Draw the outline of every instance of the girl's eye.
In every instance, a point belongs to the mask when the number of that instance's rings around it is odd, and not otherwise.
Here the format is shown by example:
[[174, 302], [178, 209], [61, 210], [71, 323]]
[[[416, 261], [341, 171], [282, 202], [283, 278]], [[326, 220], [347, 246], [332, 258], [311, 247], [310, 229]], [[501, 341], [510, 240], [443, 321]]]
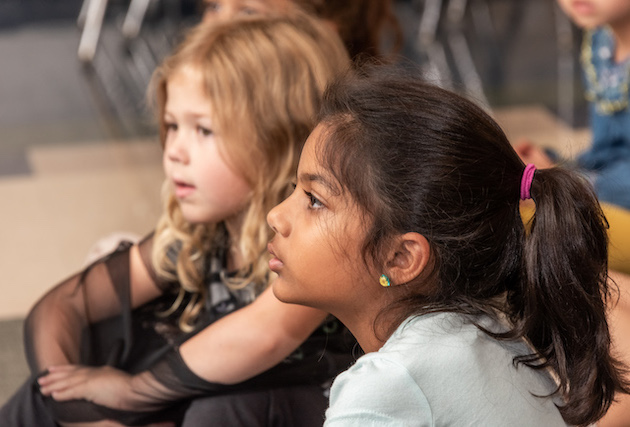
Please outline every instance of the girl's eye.
[[240, 10], [241, 14], [248, 16], [250, 16], [255, 15], [259, 13], [258, 10], [255, 9], [250, 7], [245, 7]]
[[213, 134], [213, 132], [212, 130], [202, 126], [198, 126], [197, 129], [198, 131], [202, 136], [207, 137]]
[[213, 13], [217, 12], [220, 8], [220, 6], [219, 2], [215, 1], [208, 1], [204, 2], [204, 11], [206, 12]]
[[179, 128], [178, 127], [176, 123], [169, 122], [165, 122], [165, 124], [164, 125], [167, 132], [174, 131], [175, 131]]
[[306, 196], [309, 198], [309, 208], [314, 209], [319, 209], [324, 207], [323, 203], [316, 198], [312, 193], [305, 191]]

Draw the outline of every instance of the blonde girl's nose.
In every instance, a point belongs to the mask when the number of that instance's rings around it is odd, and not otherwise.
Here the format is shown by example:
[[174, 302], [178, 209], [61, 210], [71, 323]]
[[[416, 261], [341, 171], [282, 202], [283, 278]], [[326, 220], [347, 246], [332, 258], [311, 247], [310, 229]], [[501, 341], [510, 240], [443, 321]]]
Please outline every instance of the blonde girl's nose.
[[184, 163], [188, 163], [189, 159], [189, 155], [185, 141], [181, 132], [175, 132], [167, 138], [165, 150], [166, 154], [169, 159], [174, 162]]

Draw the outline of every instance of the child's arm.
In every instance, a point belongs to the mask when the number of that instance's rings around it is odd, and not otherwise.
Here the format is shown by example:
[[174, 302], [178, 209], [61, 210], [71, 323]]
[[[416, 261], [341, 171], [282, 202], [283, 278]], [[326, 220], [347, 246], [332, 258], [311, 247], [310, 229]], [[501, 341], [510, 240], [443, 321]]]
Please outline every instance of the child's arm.
[[[278, 364], [302, 343], [325, 319], [326, 313], [311, 308], [283, 303], [277, 300], [269, 288], [251, 304], [217, 321], [184, 343], [180, 348], [180, 355], [189, 369], [204, 380], [214, 383], [233, 384], [246, 380]], [[41, 392], [46, 395], [52, 394], [56, 400], [85, 399], [102, 406], [118, 409], [139, 411], [152, 409], [187, 396], [165, 385], [149, 371], [132, 376], [111, 368], [91, 368], [67, 366], [52, 368], [51, 374], [40, 379]]]
[[212, 324], [180, 347], [180, 355], [191, 371], [207, 381], [228, 384], [233, 384], [241, 382], [263, 372], [279, 363], [293, 351], [323, 322], [327, 314], [319, 310], [299, 305], [283, 303], [277, 299], [270, 287], [250, 305]]
[[53, 365], [79, 362], [82, 331], [87, 325], [120, 313], [123, 306], [127, 304], [136, 307], [160, 295], [162, 291], [156, 286], [143, 262], [137, 244], [128, 249], [121, 250], [105, 258], [56, 286], [43, 297], [39, 301], [31, 311], [25, 323], [25, 339], [27, 356], [31, 370], [35, 374], [42, 372], [49, 366]]

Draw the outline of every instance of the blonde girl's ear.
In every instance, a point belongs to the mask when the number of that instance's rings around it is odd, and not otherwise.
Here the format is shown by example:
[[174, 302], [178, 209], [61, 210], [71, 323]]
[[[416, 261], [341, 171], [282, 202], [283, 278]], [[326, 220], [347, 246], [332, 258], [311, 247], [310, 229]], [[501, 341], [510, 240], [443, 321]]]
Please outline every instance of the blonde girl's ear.
[[430, 257], [430, 246], [428, 240], [421, 234], [414, 232], [409, 232], [404, 234], [397, 236], [389, 249], [385, 264], [385, 274], [389, 280], [389, 285], [394, 286], [410, 282], [420, 275], [425, 269], [429, 263]]

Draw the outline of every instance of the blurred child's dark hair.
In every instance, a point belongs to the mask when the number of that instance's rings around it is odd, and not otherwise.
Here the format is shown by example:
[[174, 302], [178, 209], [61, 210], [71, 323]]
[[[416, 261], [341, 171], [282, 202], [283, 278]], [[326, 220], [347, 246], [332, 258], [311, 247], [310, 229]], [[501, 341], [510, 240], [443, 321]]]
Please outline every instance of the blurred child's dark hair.
[[329, 21], [335, 26], [348, 50], [350, 57], [359, 62], [378, 60], [390, 60], [401, 49], [403, 42], [403, 33], [393, 7], [392, 0], [295, 0], [296, 4], [318, 17]]
[[472, 315], [505, 313], [514, 327], [505, 333], [484, 331], [499, 339], [528, 339], [537, 351], [514, 360], [535, 369], [552, 368], [560, 378], [558, 392], [566, 404], [559, 408], [567, 424], [586, 425], [600, 418], [611, 404], [615, 391], [628, 391], [619, 363], [610, 354], [611, 341], [606, 318], [606, 302], [609, 297], [607, 270], [607, 223], [590, 185], [578, 174], [561, 168], [537, 170], [530, 190], [537, 209], [527, 231], [519, 212], [521, 178], [525, 167], [498, 125], [479, 107], [460, 96], [425, 83], [417, 75], [392, 67], [364, 67], [360, 72], [347, 75], [328, 88], [319, 118], [327, 142], [319, 155], [324, 164], [365, 213], [371, 225], [364, 243], [364, 255], [367, 265], [383, 267], [381, 256], [391, 237], [404, 232], [419, 232], [430, 242], [431, 270], [405, 285], [400, 297], [386, 312], [397, 317], [394, 327], [411, 315], [439, 311], [451, 311]]

